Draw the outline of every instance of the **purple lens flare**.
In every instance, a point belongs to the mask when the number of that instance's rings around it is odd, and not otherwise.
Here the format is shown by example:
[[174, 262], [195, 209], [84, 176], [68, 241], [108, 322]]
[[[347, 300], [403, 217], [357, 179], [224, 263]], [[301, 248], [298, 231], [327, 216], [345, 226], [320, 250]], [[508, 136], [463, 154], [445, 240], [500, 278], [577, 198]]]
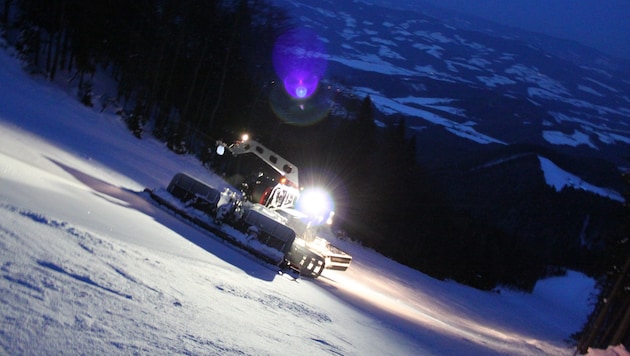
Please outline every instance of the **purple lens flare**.
[[285, 91], [292, 97], [296, 99], [306, 99], [312, 96], [318, 87], [319, 81], [323, 76], [326, 70], [327, 63], [325, 57], [325, 49], [323, 43], [314, 32], [303, 28], [298, 28], [290, 31], [280, 36], [275, 43], [273, 51], [273, 63], [277, 74], [283, 82]]
[[317, 88], [319, 82], [319, 78], [309, 73], [303, 72], [295, 72], [294, 75], [290, 75], [283, 80], [284, 87], [288, 94], [295, 98], [302, 99], [308, 98], [314, 93]]

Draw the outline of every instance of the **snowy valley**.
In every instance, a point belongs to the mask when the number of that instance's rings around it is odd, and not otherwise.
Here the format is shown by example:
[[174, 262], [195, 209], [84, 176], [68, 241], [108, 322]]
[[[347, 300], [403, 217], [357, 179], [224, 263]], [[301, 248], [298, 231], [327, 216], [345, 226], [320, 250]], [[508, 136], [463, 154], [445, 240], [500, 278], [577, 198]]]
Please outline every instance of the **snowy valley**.
[[[440, 161], [458, 161], [448, 151], [448, 146], [460, 145], [471, 151], [500, 150], [500, 145], [531, 144], [588, 160], [607, 160], [617, 167], [628, 166], [624, 158], [630, 139], [630, 129], [626, 118], [630, 115], [630, 82], [627, 78], [627, 64], [622, 60], [612, 58], [578, 44], [523, 32], [514, 29], [451, 14], [447, 17], [437, 18], [429, 8], [420, 7], [414, 12], [381, 7], [369, 1], [339, 2], [285, 1], [277, 0], [294, 18], [294, 25], [312, 30], [326, 47], [323, 53], [316, 54], [329, 60], [327, 76], [331, 87], [358, 96], [369, 95], [387, 123], [403, 117], [420, 142], [439, 133], [441, 141], [429, 151], [434, 155], [442, 154]], [[600, 172], [594, 174], [607, 175], [611, 172]]]

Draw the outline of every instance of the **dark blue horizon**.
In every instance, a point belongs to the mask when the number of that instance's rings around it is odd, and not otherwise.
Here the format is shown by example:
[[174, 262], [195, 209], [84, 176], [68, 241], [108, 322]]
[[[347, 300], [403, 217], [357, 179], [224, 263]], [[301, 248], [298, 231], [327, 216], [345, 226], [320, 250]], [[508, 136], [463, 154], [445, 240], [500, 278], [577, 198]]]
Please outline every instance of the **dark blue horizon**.
[[[563, 39], [572, 40], [618, 58], [630, 59], [630, 0], [412, 0], [416, 5], [405, 3], [405, 7], [415, 6], [419, 9], [429, 4], [437, 8], [450, 10], [502, 24]], [[377, 0], [380, 4], [399, 7], [395, 1]]]

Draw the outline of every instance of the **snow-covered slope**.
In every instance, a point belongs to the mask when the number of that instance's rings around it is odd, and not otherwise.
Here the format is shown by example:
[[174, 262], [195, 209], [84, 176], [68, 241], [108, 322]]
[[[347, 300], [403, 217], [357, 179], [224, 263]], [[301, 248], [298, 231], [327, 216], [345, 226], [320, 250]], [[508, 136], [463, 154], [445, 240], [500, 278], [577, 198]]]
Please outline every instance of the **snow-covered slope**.
[[140, 193], [144, 187], [164, 187], [175, 172], [183, 171], [214, 182], [221, 182], [191, 157], [175, 155], [154, 139], [135, 140], [118, 117], [83, 107], [73, 98], [49, 83], [25, 76], [16, 60], [2, 50], [0, 54], [0, 329], [0, 354], [276, 354], [288, 351], [309, 354], [377, 355], [483, 355], [496, 354], [529, 355], [533, 354], [568, 355], [573, 351], [564, 341], [582, 326], [588, 312], [588, 299], [593, 290], [593, 281], [577, 273], [540, 282], [532, 295], [503, 291], [499, 293], [483, 292], [453, 283], [437, 281], [345, 240], [337, 242], [355, 257], [348, 272], [327, 272], [317, 280], [290, 281], [264, 265], [155, 206]]
[[619, 193], [611, 189], [599, 187], [584, 181], [575, 175], [565, 171], [559, 167], [550, 160], [539, 156], [539, 159], [543, 173], [544, 173], [545, 181], [557, 191], [561, 191], [564, 187], [568, 187], [591, 192], [600, 196], [606, 197], [621, 202], [625, 202], [625, 198]]

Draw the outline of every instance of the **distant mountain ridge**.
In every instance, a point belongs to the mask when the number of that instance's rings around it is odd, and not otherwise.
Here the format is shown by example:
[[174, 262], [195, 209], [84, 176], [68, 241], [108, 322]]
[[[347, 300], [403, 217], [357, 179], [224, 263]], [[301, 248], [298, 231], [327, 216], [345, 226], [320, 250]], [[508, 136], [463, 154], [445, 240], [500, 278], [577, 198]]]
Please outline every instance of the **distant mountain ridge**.
[[[581, 241], [592, 239], [618, 223], [621, 215], [614, 212], [627, 188], [620, 174], [630, 166], [627, 160], [630, 144], [630, 77], [624, 64], [576, 43], [526, 33], [490, 24], [478, 29], [461, 18], [445, 21], [417, 12], [382, 8], [365, 1], [297, 1], [275, 0], [289, 11], [296, 25], [311, 28], [325, 44], [328, 63], [327, 84], [350, 97], [362, 98], [369, 95], [378, 111], [377, 120], [384, 125], [404, 118], [409, 134], [416, 136], [418, 161], [444, 184], [450, 200], [481, 220], [521, 235], [568, 241], [575, 246]], [[549, 171], [562, 177], [564, 185], [548, 176]], [[476, 169], [492, 162], [502, 162], [484, 169]]]
[[[492, 32], [486, 28], [479, 31], [470, 30], [471, 24], [458, 28], [444, 21], [419, 13], [381, 8], [364, 1], [343, 2], [325, 1], [279, 1], [290, 11], [297, 25], [308, 27], [315, 31], [326, 44], [329, 65], [328, 80], [356, 95], [370, 95], [378, 110], [385, 116], [402, 115], [408, 118], [407, 124], [422, 137], [422, 129], [436, 124], [453, 134], [480, 144], [500, 144], [529, 143], [554, 148], [562, 152], [608, 160], [619, 166], [624, 166], [630, 137], [630, 127], [627, 119], [630, 115], [630, 80], [612, 60], [596, 52], [589, 53], [585, 47], [558, 39], [555, 43], [564, 43], [566, 47], [557, 50], [575, 58], [570, 61], [550, 53], [536, 43], [528, 43], [509, 33]], [[582, 57], [584, 65], [577, 65]]]

